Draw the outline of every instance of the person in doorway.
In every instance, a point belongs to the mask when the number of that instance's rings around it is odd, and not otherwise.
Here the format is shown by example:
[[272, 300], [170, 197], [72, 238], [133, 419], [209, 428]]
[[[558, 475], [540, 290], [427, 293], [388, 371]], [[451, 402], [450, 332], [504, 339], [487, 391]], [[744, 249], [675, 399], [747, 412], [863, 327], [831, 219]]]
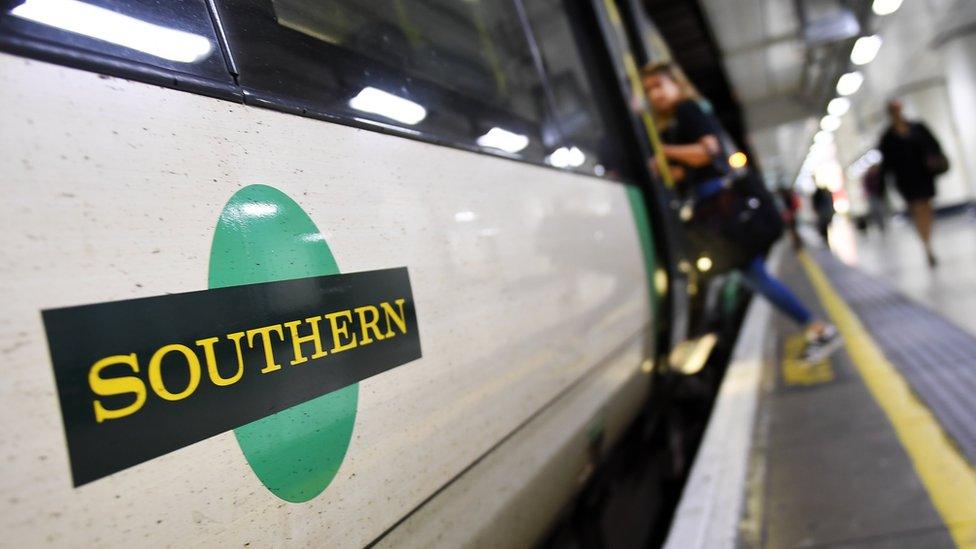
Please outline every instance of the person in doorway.
[[884, 178], [882, 177], [880, 164], [873, 164], [868, 169], [863, 176], [862, 183], [863, 188], [868, 204], [867, 222], [874, 222], [882, 233], [886, 232], [887, 206], [885, 194]]
[[906, 119], [901, 101], [893, 100], [888, 103], [890, 125], [882, 135], [878, 148], [882, 155], [881, 172], [882, 179], [889, 175], [893, 176], [895, 187], [904, 199], [912, 220], [924, 246], [929, 265], [933, 267], [938, 263], [931, 244], [931, 233], [934, 217], [932, 202], [936, 192], [935, 177], [948, 169], [948, 162], [937, 139], [923, 123]]
[[[641, 72], [643, 86], [661, 132], [662, 147], [660, 152], [665, 157], [677, 187], [682, 194], [695, 196], [699, 204], [715, 197], [721, 192], [728, 166], [720, 144], [721, 127], [716, 117], [701, 107], [701, 97], [679, 68], [669, 62], [647, 65]], [[819, 362], [839, 348], [842, 342], [838, 332], [834, 326], [815, 317], [790, 288], [769, 273], [765, 264], [764, 253], [760, 253], [742, 265], [743, 277], [747, 284], [806, 330], [807, 344], [801, 358], [808, 363]]]
[[812, 195], [812, 204], [817, 221], [817, 229], [824, 243], [825, 247], [830, 248], [829, 237], [829, 228], [835, 212], [833, 200], [833, 195], [829, 189], [823, 184], [818, 184]]

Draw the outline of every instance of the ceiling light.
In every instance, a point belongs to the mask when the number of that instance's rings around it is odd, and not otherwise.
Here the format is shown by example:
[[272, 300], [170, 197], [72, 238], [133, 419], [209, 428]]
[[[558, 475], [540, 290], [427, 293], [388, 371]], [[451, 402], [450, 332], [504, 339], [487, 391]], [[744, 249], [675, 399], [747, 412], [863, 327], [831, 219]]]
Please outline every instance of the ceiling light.
[[823, 131], [828, 132], [832, 132], [836, 130], [840, 127], [841, 123], [841, 119], [839, 117], [832, 115], [826, 115], [821, 119], [820, 126]]
[[497, 149], [514, 154], [526, 148], [529, 144], [529, 140], [527, 136], [511, 132], [497, 127], [493, 127], [488, 132], [477, 139], [477, 145], [484, 147]]
[[833, 134], [827, 131], [821, 130], [815, 134], [813, 139], [815, 144], [830, 144], [833, 140]]
[[28, 0], [9, 11], [13, 16], [118, 45], [168, 60], [185, 63], [197, 62], [209, 55], [212, 48], [209, 38], [187, 32], [154, 24], [107, 9], [75, 0]]
[[376, 114], [410, 125], [414, 125], [426, 118], [427, 112], [424, 107], [412, 101], [373, 87], [366, 87], [348, 102], [351, 107], [359, 111]]
[[898, 10], [902, 4], [902, 0], [874, 0], [872, 7], [874, 13], [880, 16], [888, 15]]
[[850, 56], [851, 61], [856, 65], [865, 65], [871, 62], [876, 57], [883, 42], [881, 37], [876, 34], [871, 36], [865, 36], [858, 38], [853, 47]]
[[558, 168], [577, 167], [582, 165], [585, 161], [585, 155], [578, 147], [574, 146], [570, 148], [561, 147], [552, 152], [546, 159], [549, 164]]
[[839, 97], [828, 102], [827, 111], [830, 115], [841, 117], [849, 111], [850, 107], [850, 99]]
[[837, 92], [842, 96], [846, 96], [851, 95], [857, 92], [863, 82], [864, 77], [862, 73], [858, 71], [854, 71], [842, 75], [838, 81], [836, 88]]

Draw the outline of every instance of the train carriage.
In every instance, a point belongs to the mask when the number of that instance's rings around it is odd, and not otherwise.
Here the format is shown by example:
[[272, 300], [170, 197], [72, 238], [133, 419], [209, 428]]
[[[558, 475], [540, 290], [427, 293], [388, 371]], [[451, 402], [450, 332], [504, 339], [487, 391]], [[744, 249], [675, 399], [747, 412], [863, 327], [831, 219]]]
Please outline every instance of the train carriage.
[[631, 48], [615, 2], [308, 1], [304, 0], [213, 1], [6, 0], [0, 4], [0, 161], [6, 194], [0, 347], [3, 351], [2, 528], [10, 545], [108, 546], [209, 544], [350, 546], [521, 545], [539, 540], [649, 400], [673, 346], [688, 338], [688, 277], [662, 187], [646, 169], [652, 142], [632, 100]]

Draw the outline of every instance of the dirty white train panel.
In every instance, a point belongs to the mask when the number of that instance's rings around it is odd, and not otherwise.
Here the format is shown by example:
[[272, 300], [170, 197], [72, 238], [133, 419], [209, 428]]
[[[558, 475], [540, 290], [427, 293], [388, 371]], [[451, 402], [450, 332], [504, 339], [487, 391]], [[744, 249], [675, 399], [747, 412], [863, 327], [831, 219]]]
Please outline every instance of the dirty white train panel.
[[[553, 460], [562, 441], [538, 437], [520, 447], [512, 434], [552, 401], [578, 412], [561, 415], [560, 432], [581, 433], [603, 405], [619, 430], [618, 406], [632, 410], [635, 400], [610, 398], [640, 380], [651, 313], [642, 251], [625, 188], [619, 184], [113, 78], [1, 54], [0, 63], [0, 163], [8, 206], [0, 221], [3, 232], [0, 339], [5, 365], [0, 391], [2, 531], [10, 545], [177, 545], [227, 542], [357, 547], [374, 540], [490, 450], [531, 457], [525, 471], [541, 471]], [[349, 402], [354, 419], [347, 451], [338, 453], [338, 470], [320, 493], [302, 501], [287, 501], [265, 486], [242, 450], [242, 433], [227, 431], [73, 487], [59, 398], [41, 310], [206, 290], [215, 284], [212, 252], [218, 227], [240, 243], [252, 237], [247, 216], [275, 219], [278, 209], [296, 205], [318, 232], [281, 234], [327, 243], [339, 271], [349, 273], [407, 267], [422, 356], [361, 381]], [[500, 502], [517, 496], [519, 485], [501, 485], [483, 496]], [[273, 443], [294, 450], [285, 430]], [[238, 197], [240, 218], [226, 217]], [[131, 329], [167, 330], [166, 322]], [[261, 364], [248, 364], [244, 376], [253, 376]], [[260, 202], [249, 191], [283, 202]], [[233, 271], [219, 285], [233, 285]], [[286, 377], [292, 365], [273, 373]]]

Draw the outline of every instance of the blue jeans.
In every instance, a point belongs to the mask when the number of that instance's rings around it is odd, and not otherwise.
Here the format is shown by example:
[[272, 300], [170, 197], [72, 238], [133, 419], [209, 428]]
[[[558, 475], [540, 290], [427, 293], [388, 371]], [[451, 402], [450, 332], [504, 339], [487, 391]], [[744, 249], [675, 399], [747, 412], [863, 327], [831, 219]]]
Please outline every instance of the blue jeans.
[[786, 285], [769, 274], [766, 268], [764, 259], [761, 255], [754, 258], [743, 271], [744, 280], [754, 291], [762, 295], [774, 305], [779, 310], [790, 317], [803, 327], [812, 320], [812, 315], [806, 307]]

